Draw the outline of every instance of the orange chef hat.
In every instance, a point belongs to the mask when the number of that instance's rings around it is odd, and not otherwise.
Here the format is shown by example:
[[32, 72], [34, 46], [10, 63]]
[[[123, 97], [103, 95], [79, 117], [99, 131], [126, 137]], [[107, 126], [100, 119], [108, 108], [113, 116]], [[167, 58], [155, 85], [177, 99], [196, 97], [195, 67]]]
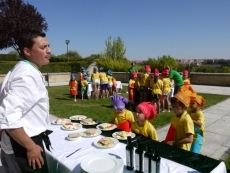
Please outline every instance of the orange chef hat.
[[143, 102], [141, 103], [136, 107], [141, 110], [141, 111], [145, 116], [146, 118], [150, 120], [151, 119], [153, 119], [156, 115], [157, 114], [155, 106], [150, 102]]
[[198, 103], [200, 107], [203, 107], [205, 103], [205, 101], [202, 96], [198, 95], [194, 93], [195, 94], [192, 94], [191, 98], [191, 102], [197, 102]]
[[180, 101], [187, 107], [189, 107], [190, 103], [191, 92], [187, 91], [179, 91], [173, 96], [176, 98]]

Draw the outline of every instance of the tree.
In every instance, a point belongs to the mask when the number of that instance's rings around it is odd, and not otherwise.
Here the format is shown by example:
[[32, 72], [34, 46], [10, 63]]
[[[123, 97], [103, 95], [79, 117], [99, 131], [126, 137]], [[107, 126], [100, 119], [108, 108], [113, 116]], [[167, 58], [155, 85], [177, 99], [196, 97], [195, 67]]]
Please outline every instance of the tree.
[[177, 70], [178, 65], [176, 60], [169, 55], [168, 56], [164, 55], [161, 57], [156, 58], [158, 59], [151, 59], [149, 58], [147, 62], [147, 64], [149, 64], [150, 65], [152, 69], [157, 68], [158, 68], [159, 71], [163, 71], [163, 70], [166, 66], [170, 66], [173, 68], [171, 69]]
[[44, 17], [38, 12], [36, 8], [28, 3], [24, 3], [23, 0], [0, 0], [0, 50], [5, 49], [12, 47], [20, 54], [18, 55], [22, 55], [19, 49], [18, 44], [18, 40], [20, 35], [28, 30], [34, 30], [38, 31], [43, 32], [48, 30], [48, 26], [46, 22]]
[[106, 49], [104, 54], [102, 55], [107, 58], [119, 59], [123, 59], [125, 58], [126, 48], [124, 47], [124, 43], [120, 37], [118, 35], [118, 38], [113, 40], [113, 42], [111, 41], [111, 37], [108, 38], [106, 42]]

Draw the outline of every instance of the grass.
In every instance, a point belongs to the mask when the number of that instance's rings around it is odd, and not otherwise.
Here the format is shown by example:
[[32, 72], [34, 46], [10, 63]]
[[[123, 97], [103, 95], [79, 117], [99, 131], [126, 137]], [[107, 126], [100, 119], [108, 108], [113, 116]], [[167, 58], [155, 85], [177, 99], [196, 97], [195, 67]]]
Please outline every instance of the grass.
[[[88, 99], [83, 100], [79, 99], [75, 102], [70, 97], [69, 93], [68, 86], [53, 86], [51, 87], [47, 87], [49, 93], [50, 105], [50, 113], [57, 116], [58, 117], [68, 118], [73, 115], [85, 115], [88, 117], [94, 118], [99, 120], [102, 122], [108, 122], [110, 121], [113, 114], [113, 108], [111, 104], [111, 100], [110, 98], [94, 100], [92, 99], [88, 100]], [[201, 109], [204, 109], [216, 104], [230, 97], [230, 96], [219, 95], [213, 94], [202, 94], [204, 93], [200, 94], [205, 100], [205, 106]], [[159, 128], [169, 123], [173, 112], [168, 113], [166, 111], [165, 113], [161, 113], [157, 115], [155, 119], [151, 121], [155, 128]], [[127, 92], [127, 87], [123, 87], [122, 93], [121, 95], [125, 97], [127, 97], [126, 90]], [[226, 167], [228, 169], [230, 169], [230, 157], [225, 161]]]
[[[111, 104], [110, 98], [94, 100], [92, 99], [88, 100], [88, 99], [83, 100], [79, 99], [75, 102], [71, 99], [69, 93], [68, 86], [54, 86], [52, 87], [47, 87], [49, 93], [50, 103], [50, 113], [55, 115], [59, 117], [67, 118], [73, 115], [85, 115], [88, 117], [99, 119], [102, 122], [108, 122], [110, 121], [113, 114], [113, 108]], [[230, 97], [228, 96], [209, 94], [199, 94], [202, 95], [206, 102], [204, 107], [202, 108], [204, 109], [215, 104], [228, 98]], [[153, 120], [151, 120], [151, 123], [157, 128], [161, 127], [169, 123], [172, 115], [174, 113], [170, 112], [172, 113], [165, 112], [167, 113], [161, 113]], [[122, 94], [122, 96], [127, 97], [126, 90], [127, 92], [127, 87], [123, 87]]]

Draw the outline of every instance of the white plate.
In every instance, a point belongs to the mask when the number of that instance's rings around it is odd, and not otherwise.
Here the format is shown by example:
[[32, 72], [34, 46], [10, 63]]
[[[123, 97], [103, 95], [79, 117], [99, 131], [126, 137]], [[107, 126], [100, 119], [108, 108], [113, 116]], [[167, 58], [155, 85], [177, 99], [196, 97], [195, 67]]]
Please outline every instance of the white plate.
[[69, 119], [61, 118], [57, 118], [60, 119], [62, 119], [62, 123], [57, 123], [55, 122], [57, 119], [52, 121], [51, 124], [56, 125], [61, 125], [72, 121]]
[[81, 161], [81, 168], [86, 172], [92, 173], [90, 172], [97, 173], [105, 173], [116, 172], [120, 170], [123, 166], [123, 162], [122, 158], [116, 155], [108, 153], [98, 153], [100, 154], [95, 154], [87, 156]]
[[79, 136], [75, 138], [72, 138], [67, 135], [67, 137], [66, 138], [71, 141], [74, 141], [80, 138], [81, 138], [81, 134], [79, 132]]
[[[108, 123], [103, 123], [98, 125], [95, 127], [103, 131], [108, 131], [116, 129], [118, 127], [114, 124]], [[113, 125], [109, 128], [105, 129], [101, 129], [100, 126], [103, 125], [107, 126], [108, 124], [108, 126], [111, 125]]]
[[[115, 132], [112, 134], [113, 137], [120, 140], [127, 140], [127, 136], [123, 138], [123, 137], [119, 136], [118, 134], [119, 134], [119, 132]], [[132, 132], [127, 132], [127, 133], [130, 133], [131, 138], [134, 138], [136, 136], [135, 133], [132, 133]], [[120, 131], [121, 132], [121, 131]]]
[[110, 138], [114, 143], [113, 144], [108, 146], [104, 146], [99, 143], [98, 143], [102, 138], [98, 140], [98, 139], [93, 142], [94, 145], [100, 148], [112, 148], [116, 146], [119, 142], [117, 139], [109, 137], [102, 137], [105, 138]]
[[84, 115], [74, 115], [69, 118], [70, 119], [74, 121], [75, 120], [76, 121], [80, 120], [85, 119], [88, 117]]
[[63, 124], [61, 127], [61, 129], [64, 130], [71, 131], [78, 130], [82, 128], [82, 125], [79, 123], [73, 123], [72, 122], [73, 126], [77, 125], [77, 128], [65, 128]]
[[89, 126], [87, 125], [91, 126], [89, 125], [95, 125], [99, 123], [95, 121], [94, 122], [96, 123], [90, 124], [85, 124], [85, 123], [81, 121], [79, 122], [83, 125]]
[[[88, 129], [82, 132], [81, 133], [82, 138], [83, 137], [87, 137], [92, 138], [90, 137], [95, 137], [101, 134], [103, 132], [99, 129], [93, 128], [89, 129]], [[84, 132], [88, 130], [95, 130], [97, 133], [94, 135], [86, 135]]]

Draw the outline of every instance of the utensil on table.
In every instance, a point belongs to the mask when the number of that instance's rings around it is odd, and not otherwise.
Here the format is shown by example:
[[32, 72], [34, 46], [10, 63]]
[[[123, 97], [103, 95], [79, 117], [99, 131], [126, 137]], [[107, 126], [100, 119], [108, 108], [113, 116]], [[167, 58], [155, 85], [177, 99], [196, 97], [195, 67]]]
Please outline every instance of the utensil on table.
[[81, 149], [80, 147], [79, 149], [78, 149], [72, 153], [66, 156], [67, 159], [69, 157]]

